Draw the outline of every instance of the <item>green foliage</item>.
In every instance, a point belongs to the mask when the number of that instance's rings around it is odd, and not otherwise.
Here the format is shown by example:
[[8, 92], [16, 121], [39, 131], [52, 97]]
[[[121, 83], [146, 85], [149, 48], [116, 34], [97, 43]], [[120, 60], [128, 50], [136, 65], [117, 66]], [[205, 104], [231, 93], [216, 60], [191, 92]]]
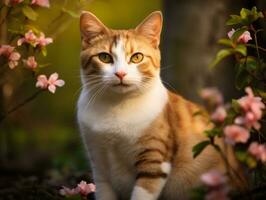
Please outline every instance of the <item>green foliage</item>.
[[25, 16], [29, 19], [35, 21], [37, 19], [38, 15], [38, 13], [33, 10], [30, 6], [25, 5], [25, 6], [22, 7], [22, 11]]
[[256, 21], [260, 18], [264, 18], [264, 16], [262, 12], [258, 12], [256, 7], [253, 7], [251, 10], [244, 8], [241, 9], [240, 14], [241, 15], [233, 15], [229, 16], [232, 17], [225, 23], [228, 25], [235, 25], [239, 24], [247, 26]]
[[196, 158], [207, 146], [211, 144], [210, 141], [206, 140], [206, 141], [201, 142], [194, 146], [192, 150], [193, 154], [193, 158]]

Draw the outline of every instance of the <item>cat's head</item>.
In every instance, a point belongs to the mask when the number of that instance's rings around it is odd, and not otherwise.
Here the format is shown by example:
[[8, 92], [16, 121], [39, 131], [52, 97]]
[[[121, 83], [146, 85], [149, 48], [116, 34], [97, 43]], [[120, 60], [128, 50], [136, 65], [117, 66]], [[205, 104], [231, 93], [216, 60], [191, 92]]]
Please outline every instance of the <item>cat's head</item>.
[[150, 88], [156, 80], [158, 82], [160, 69], [160, 49], [159, 51], [160, 36], [162, 28], [162, 15], [160, 11], [155, 11], [148, 16], [145, 20], [134, 29], [124, 30], [115, 30], [107, 28], [96, 16], [89, 12], [82, 12], [80, 19], [80, 24], [82, 48], [81, 53], [81, 73], [83, 85], [91, 90], [108, 90], [111, 92], [120, 93], [142, 93]]

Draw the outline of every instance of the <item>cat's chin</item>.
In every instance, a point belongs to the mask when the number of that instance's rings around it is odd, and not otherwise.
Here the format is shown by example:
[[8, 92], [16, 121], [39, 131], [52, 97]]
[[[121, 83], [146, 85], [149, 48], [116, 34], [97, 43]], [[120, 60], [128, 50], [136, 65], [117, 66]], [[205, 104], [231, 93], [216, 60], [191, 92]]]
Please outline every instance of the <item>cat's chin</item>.
[[125, 85], [117, 84], [119, 85], [114, 85], [111, 87], [110, 88], [111, 91], [118, 94], [126, 94], [131, 93], [138, 92], [138, 89], [136, 85], [128, 85], [130, 84]]

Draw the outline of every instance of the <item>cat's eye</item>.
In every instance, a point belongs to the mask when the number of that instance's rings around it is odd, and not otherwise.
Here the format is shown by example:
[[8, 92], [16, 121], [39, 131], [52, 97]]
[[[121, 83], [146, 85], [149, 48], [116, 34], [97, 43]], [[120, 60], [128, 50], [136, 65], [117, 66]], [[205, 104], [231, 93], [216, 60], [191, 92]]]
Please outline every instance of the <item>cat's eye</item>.
[[142, 53], [136, 53], [132, 55], [130, 59], [130, 63], [131, 62], [136, 64], [139, 63], [143, 60], [144, 56]]
[[101, 61], [105, 63], [112, 63], [113, 61], [113, 59], [111, 55], [107, 53], [100, 53], [98, 56], [100, 60]]

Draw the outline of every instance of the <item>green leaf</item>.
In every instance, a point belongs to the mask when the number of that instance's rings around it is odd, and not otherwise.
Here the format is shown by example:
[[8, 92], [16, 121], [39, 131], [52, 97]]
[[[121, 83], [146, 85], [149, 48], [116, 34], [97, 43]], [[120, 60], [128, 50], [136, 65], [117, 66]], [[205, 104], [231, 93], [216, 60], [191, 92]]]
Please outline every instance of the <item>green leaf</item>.
[[47, 49], [44, 47], [42, 47], [41, 50], [41, 52], [43, 56], [47, 56]]
[[245, 45], [241, 44], [237, 45], [235, 49], [234, 48], [235, 52], [237, 52], [243, 55], [244, 56], [248, 55], [247, 54], [247, 47]]
[[207, 137], [212, 138], [216, 136], [221, 136], [222, 133], [220, 129], [216, 128], [215, 128], [208, 130], [204, 131], [204, 133]]
[[240, 24], [242, 21], [241, 17], [237, 15], [230, 15], [231, 18], [226, 22], [226, 25], [233, 25]]
[[255, 168], [257, 166], [257, 162], [255, 158], [251, 156], [247, 156], [246, 160], [246, 164], [250, 167], [248, 168]]
[[234, 49], [230, 48], [226, 48], [228, 49], [223, 49], [218, 52], [215, 58], [211, 64], [210, 63], [209, 67], [212, 68], [214, 67], [219, 63], [225, 58], [235, 53]]
[[62, 8], [62, 12], [66, 13], [72, 17], [74, 18], [78, 18], [81, 16], [79, 14], [74, 12], [74, 11], [69, 10], [65, 8]]
[[251, 11], [245, 8], [242, 8], [240, 12], [240, 16], [242, 19], [246, 19], [251, 13]]
[[29, 6], [24, 6], [22, 9], [23, 14], [29, 19], [35, 21], [36, 20], [38, 16], [37, 12], [36, 12]]
[[243, 67], [243, 64], [238, 64], [240, 65], [236, 65], [238, 66], [238, 70], [236, 75], [235, 84], [237, 89], [241, 89], [244, 88], [244, 87], [249, 85], [253, 78], [250, 75]]
[[245, 162], [247, 158], [247, 153], [244, 151], [239, 151], [239, 150], [235, 152], [236, 158], [240, 161]]
[[219, 40], [218, 39], [218, 44], [232, 47], [233, 46], [233, 42], [229, 39], [224, 38]]
[[231, 105], [232, 103], [232, 107], [233, 109], [236, 113], [240, 113], [241, 109], [241, 107], [237, 100], [233, 99]]
[[194, 146], [192, 150], [193, 154], [193, 158], [196, 158], [209, 144], [210, 146], [210, 141], [206, 140], [206, 141], [201, 142]]

